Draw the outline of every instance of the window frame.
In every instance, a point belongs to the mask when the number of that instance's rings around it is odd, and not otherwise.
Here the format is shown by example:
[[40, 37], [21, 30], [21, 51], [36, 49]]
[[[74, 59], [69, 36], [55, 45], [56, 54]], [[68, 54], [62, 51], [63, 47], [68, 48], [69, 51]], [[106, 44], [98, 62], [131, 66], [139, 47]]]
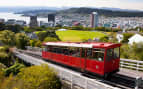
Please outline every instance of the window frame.
[[[105, 61], [109, 62], [110, 61], [118, 59], [120, 59], [120, 47], [115, 47], [115, 48], [107, 48], [106, 50]], [[112, 59], [111, 57], [109, 61], [108, 56], [109, 58], [108, 54], [108, 50], [111, 50], [109, 49], [113, 49], [112, 55]], [[118, 52], [119, 50], [118, 54], [119, 53], [117, 58], [114, 57], [115, 51], [114, 53], [115, 49], [116, 48], [118, 48]]]
[[[105, 48], [90, 48], [92, 50], [92, 55], [91, 56], [93, 57], [89, 58], [91, 57], [87, 57], [87, 50], [89, 49], [88, 47], [86, 50], [86, 59], [94, 60], [97, 61], [104, 62], [105, 58], [106, 50]], [[94, 53], [98, 53], [103, 53], [103, 57], [101, 61], [99, 59], [98, 61], [99, 55], [100, 54], [97, 54], [97, 56], [98, 58], [96, 58], [94, 57]], [[101, 51], [97, 52], [99, 51], [95, 52], [93, 51], [96, 49], [98, 49], [102, 50], [103, 49], [105, 51], [101, 52], [103, 51], [99, 52]]]

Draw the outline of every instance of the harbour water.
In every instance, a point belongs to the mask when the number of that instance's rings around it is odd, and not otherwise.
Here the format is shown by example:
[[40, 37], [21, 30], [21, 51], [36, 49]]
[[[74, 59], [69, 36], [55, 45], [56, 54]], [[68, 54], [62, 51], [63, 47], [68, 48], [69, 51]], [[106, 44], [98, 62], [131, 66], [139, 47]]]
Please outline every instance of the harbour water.
[[[30, 21], [30, 17], [21, 16], [23, 15], [21, 14], [15, 14], [11, 12], [12, 13], [8, 12], [0, 12], [0, 19], [5, 19], [6, 22], [8, 19], [22, 20], [26, 21], [26, 22], [28, 25]], [[38, 18], [38, 21], [41, 21], [48, 22], [48, 18]]]

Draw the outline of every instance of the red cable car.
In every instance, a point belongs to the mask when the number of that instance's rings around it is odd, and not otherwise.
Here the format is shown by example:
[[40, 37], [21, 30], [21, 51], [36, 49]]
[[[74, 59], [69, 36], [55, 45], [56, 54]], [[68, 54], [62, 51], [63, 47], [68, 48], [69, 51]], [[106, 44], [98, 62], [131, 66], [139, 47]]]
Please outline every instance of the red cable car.
[[81, 71], [86, 71], [106, 77], [110, 74], [111, 74], [115, 73], [119, 71], [120, 55], [120, 48], [121, 44], [109, 43], [105, 43], [91, 42], [83, 43], [77, 42], [79, 43], [74, 42], [70, 43], [66, 42], [46, 42], [48, 43], [44, 43], [45, 48], [42, 52], [42, 58], [46, 60], [50, 60], [56, 62], [72, 67], [81, 69]]

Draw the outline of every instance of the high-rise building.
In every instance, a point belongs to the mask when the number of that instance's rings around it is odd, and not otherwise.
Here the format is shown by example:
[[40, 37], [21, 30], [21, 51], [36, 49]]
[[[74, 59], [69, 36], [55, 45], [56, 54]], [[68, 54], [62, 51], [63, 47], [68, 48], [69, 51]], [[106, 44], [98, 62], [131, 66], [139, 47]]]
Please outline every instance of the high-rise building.
[[33, 28], [33, 27], [37, 27], [38, 25], [37, 16], [30, 16], [30, 22], [29, 26]]
[[92, 12], [91, 17], [91, 26], [92, 28], [97, 27], [98, 27], [99, 17], [97, 12]]
[[0, 18], [0, 23], [4, 23], [5, 21], [5, 19]]
[[48, 14], [48, 22], [55, 22], [55, 14]]

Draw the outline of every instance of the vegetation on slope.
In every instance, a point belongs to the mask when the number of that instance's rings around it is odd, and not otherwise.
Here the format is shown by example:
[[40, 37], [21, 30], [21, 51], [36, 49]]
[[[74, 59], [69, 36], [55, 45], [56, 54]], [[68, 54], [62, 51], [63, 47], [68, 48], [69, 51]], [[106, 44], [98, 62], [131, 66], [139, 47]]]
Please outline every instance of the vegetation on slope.
[[80, 8], [72, 8], [65, 10], [63, 10], [56, 13], [60, 14], [58, 13], [62, 14], [66, 13], [67, 14], [91, 14], [93, 12], [98, 12], [99, 14], [100, 15], [112, 17], [142, 17], [143, 15], [142, 16], [143, 12], [139, 11], [141, 12], [137, 11], [115, 11], [102, 9], [94, 8], [90, 8], [82, 7]]

